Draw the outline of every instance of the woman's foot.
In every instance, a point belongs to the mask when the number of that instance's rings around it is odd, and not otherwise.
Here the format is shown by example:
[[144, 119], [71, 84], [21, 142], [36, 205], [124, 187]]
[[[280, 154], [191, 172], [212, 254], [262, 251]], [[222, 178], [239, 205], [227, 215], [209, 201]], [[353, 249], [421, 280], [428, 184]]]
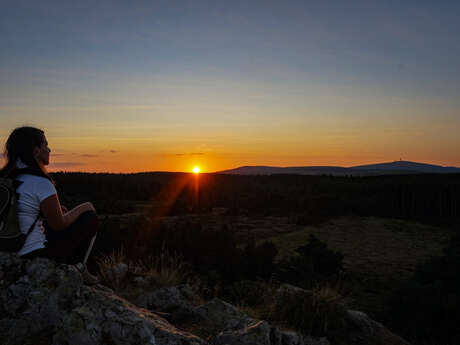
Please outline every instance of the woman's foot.
[[98, 277], [94, 275], [90, 274], [86, 266], [81, 263], [78, 263], [74, 265], [80, 273], [85, 284], [90, 286], [92, 285], [96, 285], [100, 283], [100, 281]]

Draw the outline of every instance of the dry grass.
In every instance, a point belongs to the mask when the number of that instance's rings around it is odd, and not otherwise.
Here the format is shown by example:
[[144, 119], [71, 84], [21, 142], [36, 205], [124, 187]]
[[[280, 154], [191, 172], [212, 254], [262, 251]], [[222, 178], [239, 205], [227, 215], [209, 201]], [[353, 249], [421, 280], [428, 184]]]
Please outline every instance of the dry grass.
[[189, 274], [189, 270], [187, 265], [179, 255], [170, 253], [164, 245], [159, 255], [149, 257], [140, 261], [136, 262], [134, 274], [143, 275], [155, 285], [158, 287], [174, 286], [179, 284], [185, 282]]
[[98, 270], [98, 275], [104, 284], [108, 286], [117, 291], [126, 285], [127, 281], [127, 274], [123, 276], [115, 274], [114, 271], [119, 264], [124, 264], [128, 265], [128, 273], [129, 271], [129, 263], [127, 259], [123, 249], [118, 250], [114, 250], [110, 255], [106, 255], [96, 258], [96, 262]]
[[[158, 255], [135, 261], [128, 260], [124, 250], [113, 251], [110, 255], [106, 255], [96, 258], [96, 262], [98, 270], [98, 274], [104, 284], [114, 290], [117, 294], [131, 301], [133, 301], [142, 293], [149, 289], [161, 287], [165, 287], [178, 285], [186, 281], [188, 274], [187, 266], [182, 260], [180, 256], [169, 253], [167, 249], [163, 247], [162, 251]], [[123, 264], [127, 271], [122, 274], [116, 273]], [[136, 277], [142, 279], [144, 283], [141, 285], [135, 281]]]
[[316, 336], [325, 336], [329, 330], [339, 329], [344, 321], [346, 309], [345, 306], [345, 298], [334, 289], [329, 287], [319, 287], [311, 290], [305, 290], [279, 296], [278, 297], [275, 304], [276, 316], [276, 321], [285, 326], [292, 327], [305, 334]]

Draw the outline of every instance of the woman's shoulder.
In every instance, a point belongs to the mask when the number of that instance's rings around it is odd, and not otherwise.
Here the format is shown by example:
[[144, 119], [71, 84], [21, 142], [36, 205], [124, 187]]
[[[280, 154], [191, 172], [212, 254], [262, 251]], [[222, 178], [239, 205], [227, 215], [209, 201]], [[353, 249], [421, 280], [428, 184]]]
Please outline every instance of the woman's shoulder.
[[48, 179], [44, 177], [28, 174], [22, 174], [17, 176], [16, 180], [20, 181], [23, 183], [18, 187], [22, 189], [24, 188], [31, 189], [32, 189], [36, 191], [46, 190], [46, 191], [50, 190], [55, 191], [55, 188], [52, 182]]
[[44, 177], [26, 174], [22, 174], [17, 177], [17, 180], [23, 182], [18, 188], [17, 191], [20, 195], [23, 194], [27, 195], [33, 199], [37, 198], [40, 203], [44, 200], [50, 196], [58, 194], [55, 188], [51, 181]]
[[50, 180], [44, 177], [30, 174], [19, 174], [15, 179], [24, 182], [47, 183], [52, 184]]

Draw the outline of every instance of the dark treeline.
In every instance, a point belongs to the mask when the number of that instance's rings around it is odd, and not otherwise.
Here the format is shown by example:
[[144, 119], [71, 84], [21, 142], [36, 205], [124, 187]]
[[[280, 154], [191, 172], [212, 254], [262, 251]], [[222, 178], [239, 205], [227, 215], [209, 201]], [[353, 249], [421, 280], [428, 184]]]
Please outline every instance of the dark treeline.
[[63, 200], [71, 203], [86, 199], [104, 203], [103, 213], [120, 213], [127, 211], [128, 205], [123, 201], [149, 201], [152, 205], [152, 212], [163, 214], [184, 214], [190, 212], [207, 211], [215, 207], [228, 208], [228, 212], [236, 214], [297, 215], [301, 223], [308, 224], [331, 216], [352, 215], [391, 217], [424, 221], [456, 222], [460, 217], [460, 174], [430, 174], [393, 176], [345, 177], [293, 175], [247, 176], [212, 174], [161, 173], [117, 174], [54, 173], [54, 177]]

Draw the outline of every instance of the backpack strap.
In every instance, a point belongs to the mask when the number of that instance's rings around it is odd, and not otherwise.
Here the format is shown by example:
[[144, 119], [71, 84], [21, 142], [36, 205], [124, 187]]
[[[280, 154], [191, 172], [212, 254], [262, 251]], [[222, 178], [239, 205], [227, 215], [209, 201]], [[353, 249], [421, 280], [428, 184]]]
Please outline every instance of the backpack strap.
[[26, 236], [28, 236], [32, 231], [41, 215], [41, 211], [40, 211], [32, 225], [30, 227], [28, 231], [27, 232]]

